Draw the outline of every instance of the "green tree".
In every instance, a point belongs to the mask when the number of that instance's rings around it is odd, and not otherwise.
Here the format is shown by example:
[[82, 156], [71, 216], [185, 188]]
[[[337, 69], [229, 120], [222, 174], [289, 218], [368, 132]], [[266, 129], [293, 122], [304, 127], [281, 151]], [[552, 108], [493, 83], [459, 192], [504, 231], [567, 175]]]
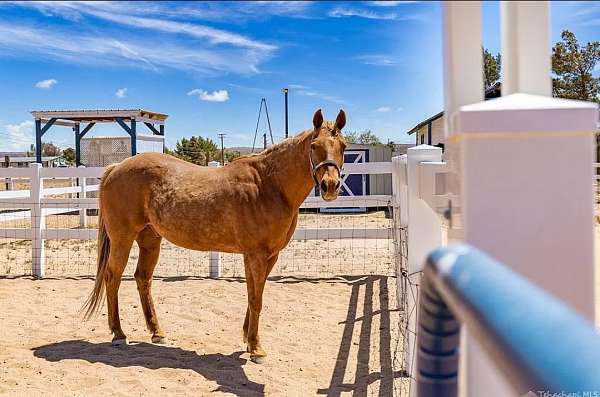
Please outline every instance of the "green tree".
[[381, 142], [377, 136], [370, 130], [366, 130], [358, 135], [358, 143], [362, 144], [375, 145], [381, 144]]
[[500, 81], [501, 71], [501, 58], [500, 54], [496, 54], [495, 56], [482, 46], [483, 61], [484, 75], [484, 80], [485, 90], [491, 87], [499, 81]]
[[241, 153], [238, 151], [226, 149], [224, 153], [226, 162], [230, 163], [231, 162], [235, 159], [241, 156]]
[[183, 138], [176, 143], [176, 147], [174, 153], [175, 156], [198, 165], [208, 165], [209, 162], [218, 158], [220, 153], [215, 143], [209, 138], [204, 138], [200, 136], [192, 136], [190, 139]]
[[73, 148], [69, 147], [70, 148], [66, 148], [62, 153], [62, 157], [66, 160], [64, 161], [69, 165], [74, 165], [75, 163], [75, 151]]
[[381, 144], [380, 139], [370, 130], [366, 130], [361, 132], [353, 131], [345, 132], [344, 135], [345, 138], [348, 143], [360, 144], [375, 145]]
[[344, 139], [345, 137], [347, 143], [351, 143], [355, 144], [358, 143], [358, 133], [355, 131], [347, 131], [349, 132], [344, 132]]
[[[59, 156], [61, 153], [61, 149], [57, 146], [55, 145], [51, 142], [42, 142], [42, 156]], [[32, 157], [30, 156], [35, 156], [36, 152], [35, 144], [31, 144], [29, 149], [27, 152], [27, 156]]]
[[552, 50], [552, 70], [555, 76], [553, 79], [553, 95], [557, 97], [580, 100], [600, 102], [600, 78], [594, 77], [592, 72], [596, 64], [600, 59], [600, 42], [596, 41], [588, 42], [585, 47], [581, 47], [576, 37], [572, 32], [566, 30], [561, 33], [562, 41], [555, 44]]

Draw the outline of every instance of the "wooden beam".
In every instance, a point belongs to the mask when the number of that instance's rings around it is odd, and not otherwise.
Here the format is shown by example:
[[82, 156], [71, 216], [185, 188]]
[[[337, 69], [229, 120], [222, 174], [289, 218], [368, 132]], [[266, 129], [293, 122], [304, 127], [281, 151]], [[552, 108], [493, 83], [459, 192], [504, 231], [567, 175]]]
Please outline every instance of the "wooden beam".
[[122, 118], [115, 118], [115, 120], [131, 137], [132, 132], [131, 128], [124, 122]]
[[41, 128], [41, 136], [42, 136], [47, 132], [50, 127], [52, 127], [57, 120], [56, 118], [52, 118], [43, 126], [45, 127]]
[[154, 126], [154, 125], [148, 122], [144, 122], [145, 125], [152, 131], [154, 135], [161, 135], [161, 134]]
[[86, 135], [89, 131], [95, 124], [95, 122], [91, 122], [81, 131], [80, 135], [80, 139], [81, 138]]

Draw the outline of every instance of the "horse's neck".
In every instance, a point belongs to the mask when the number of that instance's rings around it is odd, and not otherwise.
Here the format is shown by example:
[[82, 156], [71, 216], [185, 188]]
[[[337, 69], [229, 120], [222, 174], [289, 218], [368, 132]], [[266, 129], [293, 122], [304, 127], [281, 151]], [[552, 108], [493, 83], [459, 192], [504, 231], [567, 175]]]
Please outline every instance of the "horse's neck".
[[294, 138], [294, 143], [285, 143], [280, 147], [266, 154], [264, 160], [267, 172], [266, 178], [272, 179], [269, 181], [275, 184], [291, 205], [298, 209], [314, 187], [314, 183], [312, 177], [309, 156], [310, 144], [312, 140], [312, 131], [307, 131]]

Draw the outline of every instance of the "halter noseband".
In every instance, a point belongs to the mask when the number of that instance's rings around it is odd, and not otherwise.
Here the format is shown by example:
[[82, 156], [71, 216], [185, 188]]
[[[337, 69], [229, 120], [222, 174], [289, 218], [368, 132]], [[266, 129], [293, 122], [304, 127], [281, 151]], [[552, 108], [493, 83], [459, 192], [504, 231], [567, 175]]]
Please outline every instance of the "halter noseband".
[[309, 154], [310, 166], [311, 164], [312, 172], [312, 176], [315, 183], [315, 186], [319, 187], [319, 182], [317, 179], [316, 174], [320, 168], [324, 167], [325, 166], [334, 166], [337, 171], [340, 178], [341, 178], [341, 172], [340, 168], [337, 163], [333, 160], [329, 159], [327, 159], [315, 165], [314, 164], [312, 157], [312, 149]]

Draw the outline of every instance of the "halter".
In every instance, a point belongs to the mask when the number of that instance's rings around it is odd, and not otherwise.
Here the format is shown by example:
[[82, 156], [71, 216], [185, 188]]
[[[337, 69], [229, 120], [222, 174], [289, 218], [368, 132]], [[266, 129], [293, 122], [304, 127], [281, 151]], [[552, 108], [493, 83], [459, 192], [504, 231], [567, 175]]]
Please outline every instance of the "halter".
[[327, 159], [315, 165], [314, 164], [312, 157], [312, 149], [309, 153], [309, 155], [310, 165], [312, 169], [312, 177], [315, 183], [316, 188], [317, 187], [319, 186], [319, 182], [317, 179], [316, 174], [320, 168], [324, 167], [325, 166], [334, 166], [337, 171], [340, 178], [341, 178], [341, 170], [337, 163], [333, 160], [331, 159]]

